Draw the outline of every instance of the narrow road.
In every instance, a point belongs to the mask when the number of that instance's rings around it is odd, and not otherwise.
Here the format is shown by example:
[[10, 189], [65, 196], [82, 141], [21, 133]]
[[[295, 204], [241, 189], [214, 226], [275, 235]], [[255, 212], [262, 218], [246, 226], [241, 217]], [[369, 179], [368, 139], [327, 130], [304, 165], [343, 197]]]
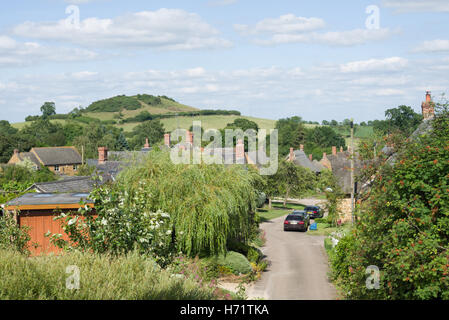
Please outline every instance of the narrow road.
[[[269, 300], [332, 300], [336, 298], [336, 293], [335, 289], [328, 279], [327, 272], [329, 271], [327, 256], [324, 247], [324, 236], [318, 236], [310, 235], [306, 232], [283, 232], [283, 222], [285, 217], [281, 217], [262, 224], [261, 229], [266, 232], [266, 243], [262, 250], [271, 264], [264, 273], [259, 281], [249, 288], [247, 293], [250, 299], [259, 298], [263, 298]], [[303, 204], [312, 204], [317, 203], [308, 198]]]

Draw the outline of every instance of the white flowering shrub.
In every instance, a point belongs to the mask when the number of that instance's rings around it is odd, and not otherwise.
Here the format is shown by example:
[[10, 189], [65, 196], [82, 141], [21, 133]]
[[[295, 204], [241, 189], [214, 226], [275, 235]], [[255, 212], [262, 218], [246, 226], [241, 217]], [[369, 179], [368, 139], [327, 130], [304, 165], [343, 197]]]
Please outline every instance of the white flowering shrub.
[[167, 263], [172, 251], [171, 236], [170, 215], [161, 211], [153, 212], [147, 209], [148, 195], [145, 191], [145, 182], [141, 182], [139, 187], [132, 191], [126, 190], [119, 184], [113, 186], [101, 187], [91, 193], [89, 198], [95, 202], [95, 211], [86, 205], [80, 208], [77, 213], [67, 214], [62, 213], [57, 219], [62, 220], [63, 229], [70, 239], [66, 242], [60, 234], [49, 235], [55, 245], [68, 250], [92, 251], [98, 253], [113, 253], [118, 254], [136, 250], [142, 254], [153, 255], [161, 265]]

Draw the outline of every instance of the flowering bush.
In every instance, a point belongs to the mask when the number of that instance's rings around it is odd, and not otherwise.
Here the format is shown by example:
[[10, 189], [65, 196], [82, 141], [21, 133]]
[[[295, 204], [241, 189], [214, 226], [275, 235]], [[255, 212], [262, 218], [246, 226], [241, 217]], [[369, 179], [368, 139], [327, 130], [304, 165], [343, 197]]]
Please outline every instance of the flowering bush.
[[[334, 276], [337, 284], [347, 298], [354, 299], [449, 299], [449, 112], [444, 108], [431, 123], [433, 129], [429, 132], [424, 132], [405, 142], [403, 147], [398, 151], [393, 167], [386, 161], [380, 167], [365, 201], [361, 205], [358, 219], [352, 234], [341, 239], [335, 249], [338, 257], [331, 259]], [[380, 289], [369, 289], [366, 285], [366, 268], [372, 264], [380, 269]]]
[[170, 217], [167, 213], [160, 211], [153, 212], [148, 209], [148, 199], [145, 189], [145, 182], [141, 181], [138, 188], [130, 192], [117, 185], [110, 187], [101, 187], [91, 193], [90, 197], [95, 203], [95, 213], [88, 205], [79, 209], [78, 214], [61, 214], [57, 219], [63, 220], [63, 229], [69, 236], [69, 241], [63, 240], [60, 234], [52, 235], [52, 241], [60, 247], [68, 249], [92, 250], [97, 253], [126, 253], [135, 249], [142, 254], [153, 255], [159, 263], [164, 264], [168, 262], [172, 251]]

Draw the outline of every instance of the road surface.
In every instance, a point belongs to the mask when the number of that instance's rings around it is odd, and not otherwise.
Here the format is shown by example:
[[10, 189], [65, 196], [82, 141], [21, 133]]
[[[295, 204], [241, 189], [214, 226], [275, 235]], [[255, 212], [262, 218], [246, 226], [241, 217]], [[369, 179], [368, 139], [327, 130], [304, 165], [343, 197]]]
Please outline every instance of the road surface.
[[[327, 256], [324, 247], [324, 236], [320, 236], [310, 235], [306, 232], [283, 232], [283, 222], [285, 217], [281, 217], [262, 224], [261, 229], [266, 232], [266, 243], [262, 250], [271, 264], [263, 274], [260, 280], [250, 287], [247, 292], [249, 299], [262, 298], [269, 300], [331, 300], [336, 299], [336, 290], [328, 279], [327, 274], [329, 270]], [[301, 203], [313, 205], [317, 202], [309, 199]]]

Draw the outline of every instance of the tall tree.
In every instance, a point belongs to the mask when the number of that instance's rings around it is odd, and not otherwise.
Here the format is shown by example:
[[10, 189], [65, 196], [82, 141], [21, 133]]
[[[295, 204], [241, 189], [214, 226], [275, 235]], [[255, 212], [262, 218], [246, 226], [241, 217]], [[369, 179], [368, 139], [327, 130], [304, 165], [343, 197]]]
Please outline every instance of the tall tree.
[[42, 113], [42, 118], [46, 119], [50, 116], [56, 114], [56, 110], [55, 103], [53, 102], [45, 102], [44, 105], [42, 105], [40, 109]]

